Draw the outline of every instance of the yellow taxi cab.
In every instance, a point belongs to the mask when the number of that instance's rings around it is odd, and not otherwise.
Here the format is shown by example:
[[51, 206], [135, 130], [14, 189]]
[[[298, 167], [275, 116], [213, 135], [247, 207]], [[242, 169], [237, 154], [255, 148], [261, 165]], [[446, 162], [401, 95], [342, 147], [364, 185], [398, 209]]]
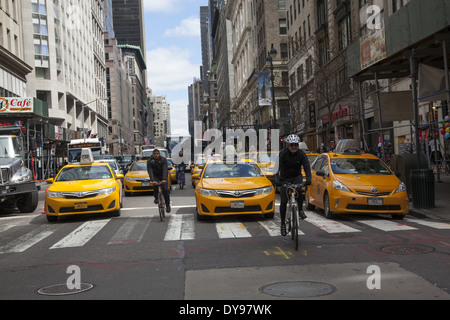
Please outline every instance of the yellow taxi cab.
[[174, 164], [173, 165], [173, 160], [171, 158], [167, 158], [168, 164], [168, 173], [170, 177], [171, 183], [177, 183], [176, 172], [176, 168]]
[[[147, 160], [140, 160], [133, 162], [124, 178], [125, 191], [125, 195], [128, 196], [135, 194], [153, 191], [153, 185], [150, 180], [147, 169]], [[170, 166], [168, 166], [168, 185], [169, 191], [171, 186], [170, 172], [169, 170]]]
[[324, 153], [319, 155], [311, 167], [312, 175], [312, 183], [307, 189], [305, 197], [306, 208], [310, 210], [316, 206], [324, 209], [326, 218], [332, 218], [334, 214], [351, 213], [391, 214], [393, 219], [402, 219], [409, 211], [409, 201], [406, 191], [406, 187], [384, 162], [372, 154], [361, 153], [354, 140], [346, 139], [339, 142], [334, 153]]
[[[198, 181], [198, 176], [201, 172], [202, 171], [206, 161], [206, 157], [203, 155], [199, 155], [195, 161], [194, 164], [194, 166], [191, 171], [192, 179], [192, 186], [195, 187]], [[196, 178], [193, 177], [196, 176]]]
[[275, 166], [277, 159], [279, 155], [279, 151], [266, 151], [264, 152], [258, 152], [256, 155], [256, 161], [257, 163], [260, 167], [265, 176], [273, 183], [275, 171]]
[[196, 197], [197, 219], [201, 221], [208, 217], [227, 215], [258, 214], [263, 215], [268, 218], [273, 218], [275, 207], [275, 192], [271, 182], [265, 177], [257, 163], [249, 160], [232, 161], [210, 160], [206, 164], [201, 174], [194, 174], [193, 179], [199, 179], [195, 192]]
[[120, 216], [120, 209], [122, 205], [122, 186], [120, 180], [124, 176], [114, 172], [108, 163], [95, 163], [90, 149], [83, 149], [81, 155], [81, 159], [80, 163], [69, 164], [63, 167], [55, 178], [45, 180], [52, 185], [47, 190], [45, 201], [45, 209], [48, 222], [55, 222], [59, 216], [82, 214], [103, 213], [111, 212], [115, 216]]

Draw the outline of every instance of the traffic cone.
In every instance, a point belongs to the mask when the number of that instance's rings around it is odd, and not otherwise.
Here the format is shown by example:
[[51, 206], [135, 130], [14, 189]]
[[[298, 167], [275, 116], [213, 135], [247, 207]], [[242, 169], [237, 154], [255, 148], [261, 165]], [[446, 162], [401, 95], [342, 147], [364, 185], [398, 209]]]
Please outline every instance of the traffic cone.
[[44, 206], [44, 211], [41, 212], [41, 214], [46, 214], [46, 203], [47, 189], [45, 191]]

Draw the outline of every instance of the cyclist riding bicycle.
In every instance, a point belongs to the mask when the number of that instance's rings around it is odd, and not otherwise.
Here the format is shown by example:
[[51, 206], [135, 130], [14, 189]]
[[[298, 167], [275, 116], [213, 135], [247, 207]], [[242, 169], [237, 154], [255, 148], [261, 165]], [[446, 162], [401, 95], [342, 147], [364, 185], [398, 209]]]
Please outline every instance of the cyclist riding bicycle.
[[[280, 186], [280, 199], [281, 233], [283, 237], [287, 235], [285, 222], [286, 218], [286, 211], [288, 200], [288, 196], [286, 190], [286, 188], [281, 185], [288, 183], [297, 184], [301, 184], [303, 180], [303, 177], [301, 169], [304, 169], [306, 176], [306, 180], [304, 184], [306, 186], [311, 184], [311, 171], [309, 162], [307, 157], [303, 150], [299, 149], [300, 138], [294, 134], [290, 134], [284, 141], [288, 144], [287, 148], [283, 149], [280, 153], [275, 167], [278, 171], [274, 176], [275, 183]], [[306, 216], [302, 209], [302, 205], [303, 201], [302, 196], [302, 190], [297, 190], [300, 196], [297, 199], [299, 209], [299, 215], [301, 219], [305, 219]]]
[[[153, 184], [162, 183], [163, 194], [166, 205], [166, 212], [169, 214], [171, 210], [170, 205], [170, 197], [167, 180], [168, 174], [168, 163], [166, 158], [161, 156], [158, 149], [154, 149], [151, 157], [147, 161], [147, 169], [150, 179]], [[157, 204], [158, 202], [158, 187], [153, 187], [154, 199], [155, 197], [154, 203]]]
[[[183, 150], [180, 150], [179, 153], [179, 158], [180, 158], [182, 162], [181, 163], [176, 165], [176, 180], [178, 181], [179, 176], [179, 172], [182, 170], [184, 172], [186, 165], [183, 160]], [[186, 181], [183, 181], [183, 185], [184, 183]]]

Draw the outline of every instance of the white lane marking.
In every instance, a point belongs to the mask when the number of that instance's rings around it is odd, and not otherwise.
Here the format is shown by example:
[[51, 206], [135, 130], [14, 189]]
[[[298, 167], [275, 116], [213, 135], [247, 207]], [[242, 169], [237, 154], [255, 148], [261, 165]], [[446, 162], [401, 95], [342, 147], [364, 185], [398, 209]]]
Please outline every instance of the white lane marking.
[[304, 220], [306, 221], [325, 231], [329, 233], [346, 233], [361, 232], [360, 230], [352, 228], [342, 223], [336, 221], [330, 220], [317, 214], [310, 211], [305, 211], [307, 218]]
[[429, 227], [437, 229], [450, 229], [450, 225], [449, 223], [439, 222], [426, 221], [418, 219], [405, 218], [404, 220], [408, 222], [411, 222]]
[[109, 245], [113, 244], [126, 243], [134, 243], [141, 242], [145, 232], [147, 229], [151, 219], [128, 218], [122, 225], [116, 233], [107, 244]]
[[89, 221], [84, 223], [79, 227], [71, 233], [52, 246], [50, 249], [63, 248], [67, 248], [80, 247], [84, 245], [104, 227], [111, 219], [101, 220]]
[[356, 221], [363, 224], [367, 225], [373, 228], [387, 232], [398, 231], [416, 230], [418, 229], [401, 223], [382, 219], [366, 219], [361, 217], [356, 220]]
[[238, 222], [230, 222], [228, 223], [217, 223], [216, 225], [216, 229], [219, 236], [219, 238], [241, 238], [252, 237], [251, 235], [243, 224]]
[[56, 230], [56, 226], [41, 226], [9, 243], [4, 246], [0, 248], [0, 253], [22, 252], [44, 239], [50, 235]]
[[194, 215], [190, 214], [182, 214], [178, 215], [176, 214], [172, 214], [169, 221], [168, 228], [166, 232], [164, 240], [166, 241], [187, 240], [191, 240], [195, 239], [194, 219]]

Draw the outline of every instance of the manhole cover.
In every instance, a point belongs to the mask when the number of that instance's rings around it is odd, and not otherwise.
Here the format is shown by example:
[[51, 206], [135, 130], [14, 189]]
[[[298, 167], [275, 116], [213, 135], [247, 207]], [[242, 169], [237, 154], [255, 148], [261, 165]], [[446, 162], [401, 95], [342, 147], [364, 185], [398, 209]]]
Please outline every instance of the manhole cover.
[[381, 248], [381, 251], [387, 253], [399, 255], [413, 255], [424, 254], [432, 252], [435, 250], [433, 247], [417, 245], [390, 245]]
[[266, 294], [278, 297], [295, 298], [306, 298], [322, 296], [330, 294], [335, 292], [336, 288], [334, 286], [324, 283], [305, 281], [299, 281], [295, 282], [281, 282], [272, 284], [262, 287], [261, 291]]
[[81, 283], [80, 285], [80, 289], [69, 289], [66, 284], [60, 284], [48, 286], [40, 289], [37, 292], [42, 295], [56, 296], [67, 295], [75, 294], [90, 290], [94, 287], [92, 284], [85, 283]]

